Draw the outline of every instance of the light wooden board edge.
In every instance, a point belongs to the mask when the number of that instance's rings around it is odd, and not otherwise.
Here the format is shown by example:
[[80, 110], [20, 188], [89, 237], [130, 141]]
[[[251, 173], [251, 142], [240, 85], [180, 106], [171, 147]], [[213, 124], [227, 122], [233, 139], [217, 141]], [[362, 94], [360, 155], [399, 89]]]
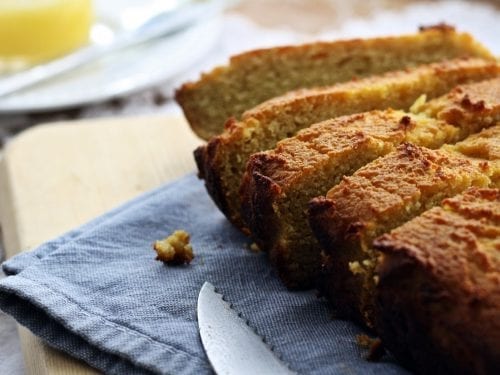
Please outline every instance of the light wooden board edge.
[[[195, 170], [191, 151], [202, 142], [192, 133], [184, 120], [177, 117], [154, 116], [133, 118], [88, 120], [84, 121], [46, 124], [25, 131], [7, 145], [0, 161], [0, 218], [7, 257], [32, 248], [75, 227], [144, 192]], [[27, 374], [46, 375], [66, 374], [70, 375], [95, 374], [95, 370], [83, 363], [45, 345], [25, 328], [19, 327], [20, 336]]]

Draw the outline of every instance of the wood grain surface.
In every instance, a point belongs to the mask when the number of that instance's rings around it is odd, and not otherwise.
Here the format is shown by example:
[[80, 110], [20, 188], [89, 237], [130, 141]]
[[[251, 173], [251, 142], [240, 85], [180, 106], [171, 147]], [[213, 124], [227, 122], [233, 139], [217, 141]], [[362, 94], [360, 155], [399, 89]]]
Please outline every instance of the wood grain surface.
[[[196, 138], [183, 119], [164, 117], [142, 117], [140, 118], [98, 120], [42, 125], [26, 131], [9, 143], [0, 162], [0, 224], [3, 229], [5, 246], [8, 257], [21, 251], [30, 249], [81, 224], [142, 193], [194, 170], [194, 163], [191, 152], [201, 141]], [[19, 329], [26, 369], [29, 374], [71, 375], [92, 374], [96, 371], [60, 352], [48, 347], [24, 328]]]

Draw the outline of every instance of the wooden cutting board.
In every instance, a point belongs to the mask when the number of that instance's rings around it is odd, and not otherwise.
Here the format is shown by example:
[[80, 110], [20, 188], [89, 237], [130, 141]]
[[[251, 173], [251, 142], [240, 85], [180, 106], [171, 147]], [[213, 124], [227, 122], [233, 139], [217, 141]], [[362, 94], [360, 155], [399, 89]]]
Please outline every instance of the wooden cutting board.
[[[47, 124], [35, 127], [21, 134], [7, 145], [0, 163], [0, 219], [7, 256], [12, 256], [21, 251], [31, 249], [73, 228], [146, 191], [195, 170], [192, 151], [201, 142], [191, 131], [183, 119], [170, 117], [143, 117], [136, 118], [97, 120]], [[83, 363], [45, 345], [25, 328], [19, 326], [19, 330], [26, 369], [29, 374], [93, 374], [97, 372]]]

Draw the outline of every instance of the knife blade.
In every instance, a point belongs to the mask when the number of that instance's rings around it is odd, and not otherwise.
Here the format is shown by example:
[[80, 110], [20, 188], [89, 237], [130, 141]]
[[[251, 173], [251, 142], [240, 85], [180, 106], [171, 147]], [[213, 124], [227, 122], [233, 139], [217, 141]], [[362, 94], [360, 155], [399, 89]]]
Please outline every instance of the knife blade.
[[213, 369], [220, 375], [247, 374], [281, 374], [285, 375], [296, 374], [292, 371], [277, 357], [263, 340], [231, 306], [227, 301], [223, 300], [223, 296], [215, 291], [215, 287], [206, 281], [200, 291], [198, 299], [197, 310], [198, 321], [201, 340]]

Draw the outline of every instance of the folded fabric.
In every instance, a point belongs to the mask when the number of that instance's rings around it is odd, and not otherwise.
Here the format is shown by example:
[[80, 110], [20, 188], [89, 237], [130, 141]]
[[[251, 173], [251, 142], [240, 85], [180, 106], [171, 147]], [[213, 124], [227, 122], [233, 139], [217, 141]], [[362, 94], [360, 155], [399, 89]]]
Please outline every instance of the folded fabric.
[[[232, 228], [205, 194], [202, 183], [192, 174], [140, 197], [87, 224], [43, 245], [36, 250], [19, 255], [4, 263], [3, 268], [9, 276], [0, 281], [0, 307], [50, 345], [84, 361], [103, 372], [115, 374], [133, 373], [200, 374], [212, 372], [199, 337], [196, 315], [197, 296], [203, 283], [209, 281], [216, 286], [267, 340], [290, 367], [299, 373], [324, 374], [350, 373], [375, 374], [400, 374], [406, 372], [388, 355], [376, 363], [365, 361], [366, 351], [357, 344], [356, 335], [363, 332], [351, 322], [332, 319], [328, 306], [312, 292], [290, 292], [283, 287], [270, 267], [265, 254], [249, 251], [249, 240]], [[168, 266], [156, 260], [151, 244], [177, 229], [190, 231], [195, 257], [189, 266]]]

